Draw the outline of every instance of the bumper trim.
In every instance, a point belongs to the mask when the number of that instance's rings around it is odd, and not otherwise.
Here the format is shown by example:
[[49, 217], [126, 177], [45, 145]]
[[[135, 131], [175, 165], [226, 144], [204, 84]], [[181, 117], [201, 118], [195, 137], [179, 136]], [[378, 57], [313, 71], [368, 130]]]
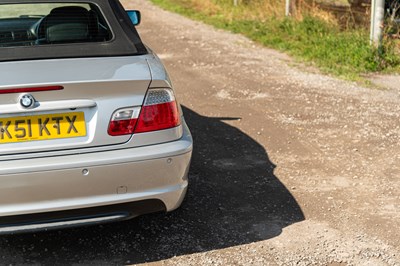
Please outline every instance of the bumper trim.
[[80, 226], [90, 224], [105, 223], [114, 221], [121, 220], [127, 216], [121, 215], [110, 216], [93, 218], [80, 219], [76, 220], [63, 221], [53, 222], [34, 224], [20, 225], [16, 225], [8, 227], [0, 227], [0, 234], [17, 233], [29, 232], [41, 230], [46, 229], [53, 229], [69, 227]]
[[166, 211], [166, 208], [162, 201], [154, 199], [146, 200], [121, 204], [72, 210], [51, 212], [24, 215], [20, 215], [1, 217], [0, 228], [0, 234], [11, 234], [33, 232], [45, 230], [52, 230], [82, 226], [88, 225], [101, 224], [112, 222], [125, 220], [149, 213]]

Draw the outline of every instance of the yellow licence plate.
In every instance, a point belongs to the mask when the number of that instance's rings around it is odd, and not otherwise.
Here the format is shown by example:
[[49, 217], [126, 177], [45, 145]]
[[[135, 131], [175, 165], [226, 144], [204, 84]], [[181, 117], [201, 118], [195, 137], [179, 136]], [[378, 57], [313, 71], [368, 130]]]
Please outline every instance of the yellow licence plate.
[[72, 113], [52, 114], [32, 116], [24, 116], [8, 118], [0, 118], [0, 144], [18, 142], [58, 139], [63, 138], [70, 138], [86, 136], [86, 126], [84, 114], [83, 112], [74, 112]]

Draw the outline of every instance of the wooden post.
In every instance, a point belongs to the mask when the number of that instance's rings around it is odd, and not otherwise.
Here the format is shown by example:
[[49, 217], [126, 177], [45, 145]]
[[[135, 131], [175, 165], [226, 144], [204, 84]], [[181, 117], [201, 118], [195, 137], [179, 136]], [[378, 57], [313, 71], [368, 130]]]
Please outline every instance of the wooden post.
[[235, 6], [239, 5], [238, 4], [238, 0], [233, 0], [234, 7]]

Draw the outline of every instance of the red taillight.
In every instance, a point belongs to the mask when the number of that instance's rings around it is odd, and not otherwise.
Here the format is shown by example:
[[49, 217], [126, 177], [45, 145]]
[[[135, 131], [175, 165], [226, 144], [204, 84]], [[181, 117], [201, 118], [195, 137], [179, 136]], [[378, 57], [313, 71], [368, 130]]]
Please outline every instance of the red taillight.
[[136, 133], [141, 133], [155, 131], [172, 128], [180, 125], [180, 116], [178, 107], [172, 89], [150, 89], [147, 94], [144, 104], [142, 108], [138, 107], [128, 108], [118, 110], [114, 113], [110, 123], [108, 131], [109, 135], [114, 136], [126, 135]]
[[115, 121], [111, 121], [109, 127], [108, 131], [109, 135], [113, 136], [117, 136], [124, 135], [133, 134], [135, 126], [136, 126], [137, 119], [131, 119], [129, 120]]
[[108, 134], [112, 136], [116, 136], [133, 134], [141, 108], [139, 107], [131, 107], [133, 108], [128, 108], [117, 110], [113, 115], [110, 122], [108, 130]]
[[140, 133], [165, 129], [176, 127], [180, 124], [180, 118], [176, 102], [171, 102], [153, 105], [148, 106], [144, 106], [140, 115], [135, 133]]
[[49, 91], [62, 90], [65, 88], [62, 86], [45, 86], [41, 87], [36, 87], [20, 88], [6, 89], [2, 89], [0, 90], [0, 94], [20, 93], [38, 92], [45, 91]]

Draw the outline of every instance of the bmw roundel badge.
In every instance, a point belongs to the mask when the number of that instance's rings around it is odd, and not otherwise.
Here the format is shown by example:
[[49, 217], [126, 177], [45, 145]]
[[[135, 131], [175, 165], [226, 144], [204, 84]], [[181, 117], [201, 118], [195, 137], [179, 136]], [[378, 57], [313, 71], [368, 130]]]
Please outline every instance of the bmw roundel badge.
[[20, 101], [19, 101], [22, 107], [26, 108], [27, 109], [34, 107], [34, 106], [36, 102], [33, 96], [29, 94], [25, 94], [20, 97]]

